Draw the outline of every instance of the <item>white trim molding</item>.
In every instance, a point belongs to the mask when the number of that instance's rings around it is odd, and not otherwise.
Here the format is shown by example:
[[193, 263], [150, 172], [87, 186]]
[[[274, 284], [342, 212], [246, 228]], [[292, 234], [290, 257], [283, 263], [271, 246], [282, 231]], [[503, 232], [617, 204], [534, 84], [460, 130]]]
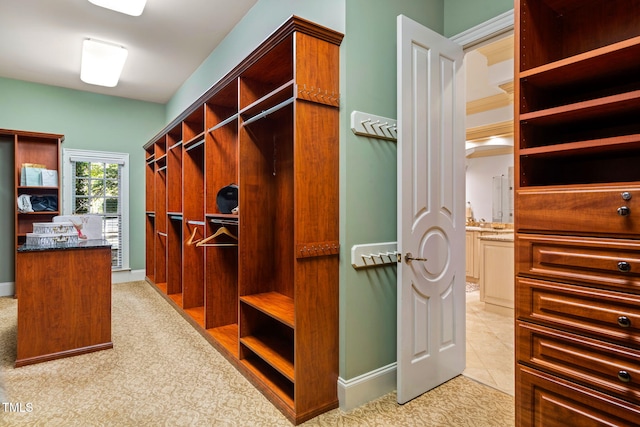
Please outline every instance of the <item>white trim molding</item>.
[[0, 297], [14, 296], [15, 294], [15, 282], [3, 282], [5, 283], [0, 283]]
[[144, 268], [139, 270], [118, 270], [112, 272], [112, 283], [121, 283], [137, 281], [141, 281], [145, 280], [145, 272]]
[[512, 9], [471, 28], [451, 37], [450, 40], [462, 46], [465, 50], [499, 35], [513, 30], [514, 26], [514, 10]]
[[71, 215], [73, 211], [72, 203], [73, 185], [73, 173], [71, 167], [72, 161], [90, 161], [110, 163], [116, 163], [122, 165], [120, 198], [121, 202], [121, 218], [122, 246], [121, 250], [122, 266], [123, 271], [129, 269], [130, 263], [130, 240], [129, 182], [130, 166], [129, 153], [110, 152], [91, 150], [63, 148], [62, 153], [63, 215]]
[[338, 396], [340, 409], [344, 411], [349, 411], [368, 402], [396, 390], [397, 365], [395, 361], [394, 363], [387, 365], [349, 380], [338, 378]]

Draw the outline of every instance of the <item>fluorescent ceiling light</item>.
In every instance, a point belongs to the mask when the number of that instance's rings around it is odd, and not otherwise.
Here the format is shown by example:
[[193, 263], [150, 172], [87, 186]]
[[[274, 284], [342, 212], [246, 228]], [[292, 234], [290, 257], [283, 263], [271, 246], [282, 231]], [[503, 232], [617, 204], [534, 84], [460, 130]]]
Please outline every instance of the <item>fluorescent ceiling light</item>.
[[140, 16], [142, 13], [145, 6], [147, 0], [89, 0], [92, 4], [119, 12], [133, 16]]
[[80, 76], [81, 80], [89, 84], [111, 87], [116, 86], [122, 71], [128, 52], [124, 47], [101, 41], [90, 39], [85, 39], [83, 43], [81, 71]]

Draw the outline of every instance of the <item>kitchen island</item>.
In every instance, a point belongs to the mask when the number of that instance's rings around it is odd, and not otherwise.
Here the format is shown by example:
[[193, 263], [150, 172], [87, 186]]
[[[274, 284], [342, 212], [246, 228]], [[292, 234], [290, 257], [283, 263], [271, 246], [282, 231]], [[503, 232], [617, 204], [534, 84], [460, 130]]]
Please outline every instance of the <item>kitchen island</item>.
[[45, 247], [24, 245], [19, 247], [16, 256], [16, 294], [18, 305], [16, 367], [112, 348], [111, 333], [111, 246], [106, 240], [90, 240], [75, 244], [59, 244], [53, 247]]

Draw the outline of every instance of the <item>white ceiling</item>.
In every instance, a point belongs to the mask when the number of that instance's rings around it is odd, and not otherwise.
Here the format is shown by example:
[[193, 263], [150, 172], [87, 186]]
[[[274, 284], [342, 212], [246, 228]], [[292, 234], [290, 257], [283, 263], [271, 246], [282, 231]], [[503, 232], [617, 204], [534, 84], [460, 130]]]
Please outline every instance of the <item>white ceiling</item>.
[[[132, 17], [93, 5], [87, 0], [0, 0], [0, 76], [15, 79], [103, 94], [161, 103], [166, 103], [182, 84], [209, 55], [257, 0], [149, 0], [141, 16]], [[79, 78], [82, 41], [86, 38], [94, 38], [122, 45], [128, 49], [129, 53], [118, 85], [113, 88], [88, 85]]]

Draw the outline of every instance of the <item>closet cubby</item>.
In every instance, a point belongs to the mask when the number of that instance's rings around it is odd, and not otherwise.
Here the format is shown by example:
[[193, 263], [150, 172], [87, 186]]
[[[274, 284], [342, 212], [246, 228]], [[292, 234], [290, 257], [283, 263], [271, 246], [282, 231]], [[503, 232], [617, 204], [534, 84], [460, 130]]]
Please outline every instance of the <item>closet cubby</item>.
[[166, 202], [167, 188], [167, 165], [166, 142], [166, 136], [163, 136], [155, 142], [155, 162], [154, 183], [155, 201], [154, 199], [155, 213], [155, 243], [155, 274], [154, 276], [156, 284], [166, 292], [167, 262], [167, 206]]
[[[168, 219], [166, 257], [167, 285], [148, 272], [147, 279], [190, 323], [295, 425], [337, 406], [338, 336], [338, 206], [339, 50], [342, 34], [293, 16], [152, 140], [166, 139], [166, 193], [157, 180], [147, 186], [157, 200], [166, 198], [168, 209], [162, 217]], [[216, 200], [219, 190], [233, 183], [238, 186], [238, 212], [221, 211]], [[148, 268], [159, 262], [162, 253], [147, 246]], [[157, 207], [154, 218], [148, 214], [147, 234], [159, 231]], [[181, 236], [182, 245], [172, 245]], [[154, 152], [156, 169], [158, 152]], [[180, 136], [183, 144], [175, 145]]]
[[145, 147], [145, 249], [145, 266], [147, 279], [155, 283], [155, 261], [156, 257], [155, 250], [155, 144], [151, 144]]
[[191, 309], [190, 313], [203, 327], [204, 309], [204, 248], [198, 247], [195, 243], [204, 237], [205, 230], [204, 211], [204, 144], [191, 144], [183, 152], [183, 178], [184, 182], [183, 205], [184, 236], [190, 236], [183, 246], [183, 284], [182, 305], [183, 309]]
[[167, 136], [167, 144], [168, 148], [167, 161], [167, 212], [173, 214], [181, 214], [182, 210], [182, 148], [182, 135], [181, 128], [177, 127], [170, 132]]
[[[640, 6], [640, 0], [613, 0], [609, 1], [593, 0], [545, 0], [539, 1], [529, 0], [521, 2], [521, 18], [520, 25], [521, 31], [520, 68], [521, 72], [537, 67], [541, 67], [597, 49], [615, 47], [617, 43], [638, 37], [638, 16], [636, 12]], [[589, 31], [584, 30], [586, 22], [589, 26]]]
[[293, 82], [294, 77], [293, 72], [293, 35], [289, 35], [282, 41], [265, 53], [254, 62], [249, 64], [248, 68], [242, 73], [239, 80], [240, 90], [240, 102], [239, 107], [242, 112], [253, 105], [258, 103], [272, 93], [280, 93], [279, 88], [290, 86]]
[[184, 140], [183, 141], [186, 150], [196, 145], [203, 143], [204, 137], [204, 107], [200, 106], [182, 121], [182, 131]]
[[166, 293], [169, 295], [174, 295], [178, 296], [182, 294], [182, 247], [183, 241], [182, 237], [183, 227], [182, 215], [171, 213], [168, 216], [168, 229], [166, 242], [167, 256], [167, 280]]

